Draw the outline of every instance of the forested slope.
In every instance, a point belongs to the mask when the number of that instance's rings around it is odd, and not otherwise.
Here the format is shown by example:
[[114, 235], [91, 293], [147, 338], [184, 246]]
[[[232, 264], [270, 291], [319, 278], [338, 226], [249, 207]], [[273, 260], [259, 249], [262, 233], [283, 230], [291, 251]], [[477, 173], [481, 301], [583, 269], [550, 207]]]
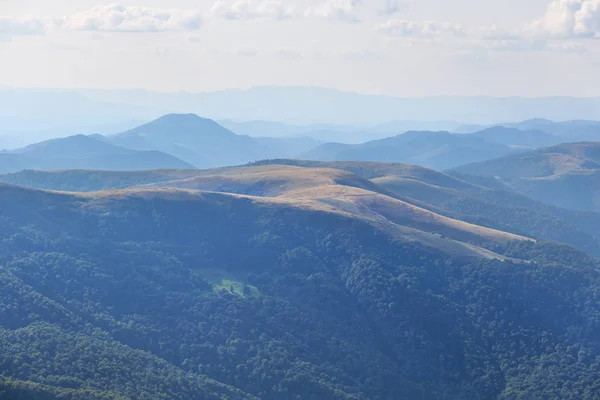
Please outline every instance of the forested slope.
[[130, 398], [405, 399], [595, 399], [600, 389], [600, 310], [597, 295], [600, 289], [599, 262], [567, 246], [541, 242], [521, 241], [507, 242], [501, 252], [511, 259], [456, 258], [416, 242], [401, 242], [388, 232], [360, 218], [249, 197], [175, 190], [124, 191], [74, 195], [0, 186], [0, 265], [3, 293], [0, 309], [0, 369], [4, 376], [66, 390], [85, 390]]

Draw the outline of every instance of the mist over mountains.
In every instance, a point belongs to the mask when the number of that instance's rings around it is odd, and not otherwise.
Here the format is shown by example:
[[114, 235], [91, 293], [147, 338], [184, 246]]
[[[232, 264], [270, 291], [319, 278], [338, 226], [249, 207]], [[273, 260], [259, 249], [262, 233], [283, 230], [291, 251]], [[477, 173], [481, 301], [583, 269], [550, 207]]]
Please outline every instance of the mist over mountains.
[[[583, 130], [588, 138], [600, 138], [600, 125], [591, 122], [577, 121], [557, 123], [546, 122], [534, 126], [545, 130], [521, 130], [514, 126], [531, 127], [531, 121], [509, 125], [513, 127], [495, 126], [472, 133], [454, 133], [446, 131], [413, 131], [391, 134], [384, 131], [354, 131], [338, 126], [339, 131], [321, 131], [322, 125], [312, 127], [316, 130], [294, 133], [299, 126], [254, 121], [250, 125], [255, 135], [261, 125], [272, 135], [249, 136], [241, 132], [247, 132], [245, 124], [228, 124], [239, 132], [230, 130], [213, 120], [193, 114], [168, 114], [149, 122], [116, 134], [76, 135], [34, 143], [24, 147], [0, 152], [3, 161], [0, 167], [1, 172], [13, 172], [23, 169], [56, 169], [75, 168], [125, 170], [176, 168], [209, 168], [243, 164], [269, 158], [295, 158], [322, 161], [372, 161], [416, 164], [440, 170], [452, 168], [570, 141], [579, 138]], [[328, 141], [333, 136], [346, 142]], [[276, 128], [284, 129], [278, 134], [273, 133]]]
[[[412, 130], [451, 131], [455, 130], [473, 132], [488, 127], [482, 124], [511, 122], [537, 118], [546, 118], [559, 121], [580, 120], [594, 120], [600, 113], [600, 100], [596, 98], [578, 98], [560, 97], [538, 98], [449, 97], [403, 98], [359, 94], [314, 87], [260, 87], [246, 90], [232, 90], [204, 93], [160, 93], [142, 90], [29, 89], [0, 88], [0, 137], [11, 137], [10, 141], [0, 142], [0, 147], [20, 147], [34, 141], [23, 142], [21, 136], [28, 135], [38, 141], [58, 136], [99, 133], [110, 134], [121, 132], [170, 113], [193, 113], [222, 122], [224, 126], [243, 135], [262, 136], [301, 134], [316, 130], [335, 132], [346, 130], [363, 132], [398, 133]], [[331, 135], [324, 141], [340, 141], [339, 137]], [[366, 137], [362, 134], [360, 141], [385, 137]], [[476, 128], [465, 124], [479, 124]], [[537, 130], [532, 126], [526, 130]], [[285, 126], [275, 126], [283, 122]]]

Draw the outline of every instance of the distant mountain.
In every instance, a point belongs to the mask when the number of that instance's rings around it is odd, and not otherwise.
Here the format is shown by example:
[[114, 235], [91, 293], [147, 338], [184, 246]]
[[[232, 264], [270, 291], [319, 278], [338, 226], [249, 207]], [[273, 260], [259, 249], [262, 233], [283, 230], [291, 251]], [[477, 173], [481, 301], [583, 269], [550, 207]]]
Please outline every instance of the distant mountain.
[[323, 144], [324, 142], [315, 139], [311, 137], [286, 137], [282, 138], [266, 137], [255, 137], [254, 140], [263, 147], [262, 153], [269, 156], [268, 158], [274, 157], [295, 158], [306, 152], [311, 150]]
[[453, 133], [472, 133], [486, 129], [502, 127], [524, 131], [537, 131], [546, 133], [555, 136], [562, 137], [562, 142], [569, 141], [575, 142], [578, 141], [600, 141], [600, 122], [589, 120], [575, 120], [556, 122], [547, 119], [537, 118], [531, 119], [516, 123], [503, 123], [491, 125], [463, 125], [453, 130]]
[[403, 133], [409, 131], [423, 131], [428, 130], [432, 131], [451, 130], [461, 125], [455, 122], [397, 121], [391, 121], [383, 124], [367, 125], [363, 124], [353, 125], [326, 124], [324, 123], [316, 124], [292, 125], [279, 122], [259, 121], [236, 122], [229, 120], [218, 121], [223, 126], [238, 134], [260, 137], [266, 136], [273, 137], [306, 136], [322, 141], [349, 143], [355, 144], [386, 137], [395, 134]]
[[540, 130], [554, 135], [566, 137], [574, 137], [573, 132], [584, 129], [593, 129], [599, 134], [595, 139], [600, 141], [600, 122], [591, 120], [572, 120], [557, 122], [545, 119], [531, 119], [533, 120], [528, 120], [515, 124], [506, 124], [505, 126], [517, 128], [523, 130], [527, 129], [530, 130]]
[[[356, 144], [389, 136], [389, 131], [386, 129], [391, 129], [391, 126], [384, 126], [366, 127], [344, 125], [328, 124], [323, 123], [319, 124], [292, 125], [276, 122], [260, 121], [234, 122], [226, 120], [219, 123], [238, 134], [248, 135], [254, 137], [268, 137], [285, 139], [290, 137], [299, 138], [306, 137], [322, 142], [338, 142], [350, 144]], [[405, 132], [403, 130], [394, 130], [393, 133]], [[421, 127], [427, 123], [422, 123]]]
[[99, 134], [95, 133], [97, 134], [92, 134], [88, 135], [88, 136], [101, 141], [105, 142], [110, 143], [110, 141], [106, 136]]
[[266, 121], [261, 121], [257, 120], [238, 122], [230, 120], [219, 120], [219, 124], [239, 135], [246, 135], [256, 137], [281, 137], [296, 136], [317, 131], [328, 130], [339, 132], [351, 132], [356, 130], [357, 126], [342, 125], [322, 123], [318, 124], [288, 124], [280, 122]]
[[111, 142], [127, 148], [139, 150], [156, 150], [168, 153], [198, 167], [208, 167], [232, 165], [244, 163], [253, 160], [260, 159], [264, 151], [260, 144], [248, 136], [237, 135], [210, 119], [202, 118], [194, 114], [169, 114], [133, 129], [110, 137]]
[[454, 171], [479, 176], [492, 177], [519, 192], [529, 196], [539, 201], [574, 209], [600, 211], [600, 142], [581, 142], [579, 143], [569, 143], [525, 153], [518, 154], [456, 168]]
[[510, 154], [513, 150], [507, 146], [490, 142], [473, 136], [451, 134], [447, 132], [409, 132], [389, 138], [373, 141], [358, 145], [348, 145], [332, 143], [325, 144], [303, 154], [301, 158], [325, 161], [364, 161], [395, 162], [415, 164], [437, 169], [446, 169], [472, 162], [490, 159]]
[[459, 123], [450, 121], [435, 121], [431, 122], [425, 121], [412, 121], [408, 120], [400, 121], [396, 120], [381, 124], [378, 124], [368, 128], [369, 130], [380, 133], [397, 134], [412, 131], [451, 131], [461, 126]]
[[600, 108], [600, 98], [547, 97], [541, 98], [472, 96], [445, 96], [409, 98], [353, 93], [340, 90], [316, 87], [270, 87], [254, 87], [246, 90], [230, 90], [202, 93], [159, 93], [140, 90], [80, 90], [82, 94], [93, 100], [108, 102], [115, 102], [172, 112], [176, 110], [183, 112], [201, 113], [216, 119], [283, 121], [294, 124], [320, 123], [325, 122], [346, 125], [371, 125], [394, 120], [438, 121], [457, 121], [484, 124], [493, 121], [515, 121], [538, 117], [562, 120], [591, 119], [596, 117]]
[[318, 130], [307, 132], [303, 132], [296, 135], [301, 136], [309, 136], [317, 140], [324, 142], [337, 142], [347, 144], [359, 144], [374, 140], [385, 138], [390, 136], [390, 133], [371, 131], [372, 130], [341, 131], [328, 129], [326, 130]]
[[97, 138], [83, 135], [76, 135], [70, 137], [50, 140], [31, 145], [24, 148], [11, 151], [0, 152], [0, 172], [5, 173], [29, 169], [47, 170], [70, 169], [128, 170], [138, 170], [172, 168], [176, 169], [187, 168], [195, 168], [190, 164], [182, 161], [171, 155], [157, 151], [138, 151], [117, 146]]
[[567, 140], [572, 142], [581, 141], [600, 141], [600, 123], [594, 123], [589, 125], [583, 126], [575, 127], [562, 134], [563, 141]]
[[488, 142], [501, 144], [509, 146], [532, 148], [536, 148], [558, 144], [562, 142], [562, 139], [556, 136], [537, 130], [521, 130], [514, 128], [509, 128], [502, 126], [498, 126], [485, 129], [472, 134], [470, 136], [482, 139]]
[[33, 158], [46, 159], [76, 159], [109, 155], [123, 155], [135, 153], [135, 151], [109, 143], [96, 137], [83, 135], [80, 134], [64, 138], [53, 139], [33, 144], [21, 149], [14, 150], [13, 152], [19, 154], [23, 154]]
[[[259, 87], [246, 90], [229, 90], [201, 93], [178, 92], [174, 93], [161, 93], [143, 90], [32, 89], [0, 88], [0, 134], [19, 133], [36, 134], [36, 140], [68, 134], [102, 132], [108, 134], [120, 132], [168, 113], [196, 113], [221, 121], [225, 120], [248, 121], [256, 120], [271, 121], [283, 121], [291, 125], [328, 124], [358, 126], [358, 130], [389, 121], [458, 121], [471, 124], [485, 124], [502, 121], [516, 121], [539, 117], [566, 120], [594, 119], [599, 115], [600, 99], [553, 97], [532, 99], [513, 97], [499, 98], [479, 96], [443, 96], [416, 98], [405, 98], [354, 93], [318, 87]], [[415, 126], [407, 130], [446, 130], [450, 127]], [[253, 135], [250, 131], [238, 131], [227, 125], [235, 133]], [[256, 136], [270, 136], [273, 134], [264, 132]], [[386, 133], [401, 133], [394, 128]], [[329, 126], [320, 129], [333, 129]]]

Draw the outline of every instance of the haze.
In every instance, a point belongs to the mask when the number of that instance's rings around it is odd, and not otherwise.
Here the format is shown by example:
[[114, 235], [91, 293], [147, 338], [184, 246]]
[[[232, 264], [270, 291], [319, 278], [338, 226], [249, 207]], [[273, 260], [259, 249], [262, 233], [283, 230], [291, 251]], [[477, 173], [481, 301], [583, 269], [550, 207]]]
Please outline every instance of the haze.
[[0, 85], [15, 87], [78, 88], [141, 88], [149, 90], [199, 92], [260, 86], [319, 86], [354, 92], [404, 97], [451, 95], [525, 96], [595, 96], [600, 86], [599, 66], [600, 4], [597, 0], [454, 0], [373, 0], [292, 0], [283, 2], [268, 0], [184, 0], [164, 1], [134, 0], [120, 4], [99, 3], [92, 0], [2, 0], [0, 4]]

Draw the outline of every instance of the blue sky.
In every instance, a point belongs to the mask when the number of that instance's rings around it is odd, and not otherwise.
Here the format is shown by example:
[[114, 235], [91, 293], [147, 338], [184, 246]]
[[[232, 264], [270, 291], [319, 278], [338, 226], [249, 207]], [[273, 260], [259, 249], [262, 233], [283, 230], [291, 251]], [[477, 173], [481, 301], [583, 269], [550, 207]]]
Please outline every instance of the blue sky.
[[0, 0], [0, 85], [26, 87], [140, 88], [162, 91], [203, 91], [269, 85], [324, 86], [359, 92], [403, 96], [457, 95], [532, 96], [561, 95], [586, 96], [600, 95], [600, 44], [600, 0], [287, 0], [196, 0], [133, 0], [116, 3], [101, 3], [96, 0]]

